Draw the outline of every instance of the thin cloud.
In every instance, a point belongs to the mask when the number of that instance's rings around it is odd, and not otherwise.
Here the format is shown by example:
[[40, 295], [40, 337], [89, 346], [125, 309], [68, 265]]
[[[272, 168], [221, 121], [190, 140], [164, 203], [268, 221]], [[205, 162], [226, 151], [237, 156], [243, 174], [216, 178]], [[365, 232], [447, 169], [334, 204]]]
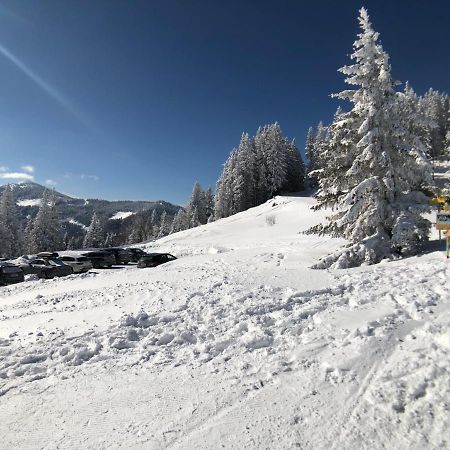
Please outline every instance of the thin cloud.
[[100, 177], [96, 175], [92, 175], [82, 174], [80, 175], [81, 179], [89, 179], [95, 181], [99, 181]]
[[26, 172], [31, 174], [34, 173], [35, 169], [34, 166], [30, 165], [25, 165], [20, 167], [22, 168], [21, 169]]
[[5, 172], [9, 170], [9, 168], [5, 166], [0, 166], [0, 172]]
[[67, 179], [77, 179], [86, 180], [99, 181], [100, 179], [100, 177], [96, 175], [86, 174], [79, 174], [66, 173], [63, 177]]
[[57, 182], [51, 179], [47, 179], [46, 181], [45, 179], [45, 184], [49, 186], [56, 186], [57, 184]]
[[22, 172], [1, 172], [0, 175], [0, 179], [8, 180], [27, 181], [34, 181], [34, 176], [28, 173]]

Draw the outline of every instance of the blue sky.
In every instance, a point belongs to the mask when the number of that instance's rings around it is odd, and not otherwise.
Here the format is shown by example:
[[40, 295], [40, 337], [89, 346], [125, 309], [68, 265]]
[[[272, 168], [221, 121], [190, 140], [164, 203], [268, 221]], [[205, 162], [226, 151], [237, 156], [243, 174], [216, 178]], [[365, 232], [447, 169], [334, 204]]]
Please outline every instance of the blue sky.
[[223, 163], [243, 131], [254, 133], [259, 125], [278, 121], [288, 137], [297, 139], [299, 147], [303, 146], [308, 127], [330, 119], [339, 103], [328, 95], [345, 87], [337, 68], [347, 64], [358, 29], [357, 12], [362, 5], [367, 6], [375, 29], [380, 32], [383, 46], [390, 55], [394, 78], [410, 82], [419, 94], [430, 87], [450, 93], [450, 1], [398, 1], [372, 0], [363, 2], [324, 0], [320, 2], [245, 0], [191, 0], [114, 1], [15, 0], [0, 2], [0, 176], [3, 182], [26, 178], [56, 186], [57, 190], [77, 196], [113, 199], [162, 199], [181, 204], [185, 203], [196, 179], [205, 187], [215, 184]]

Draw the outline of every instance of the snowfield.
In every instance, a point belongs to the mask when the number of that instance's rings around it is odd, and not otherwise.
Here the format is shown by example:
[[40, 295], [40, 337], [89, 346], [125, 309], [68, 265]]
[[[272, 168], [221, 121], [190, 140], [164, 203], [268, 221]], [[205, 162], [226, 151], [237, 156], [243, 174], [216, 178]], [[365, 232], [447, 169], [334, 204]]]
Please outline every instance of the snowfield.
[[317, 259], [337, 249], [342, 241], [301, 234], [325, 216], [310, 211], [313, 199], [305, 197], [280, 197], [242, 213], [144, 245], [150, 251], [168, 251], [180, 259], [156, 268], [138, 269], [134, 266], [94, 272], [61, 279], [31, 281], [0, 289], [0, 366], [1, 448], [142, 449], [231, 449], [346, 448], [444, 449], [450, 447], [450, 313], [449, 264], [441, 247], [432, 241], [429, 252], [419, 257], [354, 269], [335, 271], [313, 270], [309, 268]]
[[17, 206], [24, 207], [31, 207], [29, 206], [35, 207], [39, 207], [41, 202], [41, 199], [27, 199], [23, 200], [17, 201]]
[[111, 220], [122, 220], [135, 214], [134, 212], [129, 212], [131, 211], [126, 212], [120, 211], [118, 212], [117, 212], [112, 216], [108, 219]]

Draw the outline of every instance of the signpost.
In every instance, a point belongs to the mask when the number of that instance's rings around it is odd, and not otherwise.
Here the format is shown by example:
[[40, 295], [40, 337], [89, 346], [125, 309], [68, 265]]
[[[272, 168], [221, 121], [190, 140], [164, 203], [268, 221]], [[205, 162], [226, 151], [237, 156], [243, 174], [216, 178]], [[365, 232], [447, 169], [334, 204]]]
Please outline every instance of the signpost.
[[438, 212], [437, 215], [436, 223], [436, 227], [439, 231], [444, 230], [444, 234], [446, 239], [446, 256], [448, 260], [450, 257], [450, 213]]

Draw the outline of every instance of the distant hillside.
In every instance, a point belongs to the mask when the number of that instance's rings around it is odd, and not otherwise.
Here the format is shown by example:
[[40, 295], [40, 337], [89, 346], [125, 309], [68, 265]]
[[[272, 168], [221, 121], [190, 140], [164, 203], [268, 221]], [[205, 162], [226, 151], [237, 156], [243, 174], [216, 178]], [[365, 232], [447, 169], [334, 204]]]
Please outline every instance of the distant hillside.
[[[105, 232], [111, 232], [125, 237], [133, 220], [134, 214], [141, 211], [156, 211], [157, 219], [165, 210], [169, 218], [174, 216], [181, 207], [164, 201], [134, 201], [128, 200], [112, 201], [97, 199], [84, 199], [72, 197], [55, 191], [60, 218], [68, 237], [80, 237], [84, 234], [84, 230], [89, 224], [95, 211], [105, 226]], [[21, 224], [24, 229], [28, 221], [33, 219], [37, 213], [40, 201], [46, 188], [38, 183], [28, 182], [29, 183], [12, 184], [14, 196], [18, 207]], [[5, 186], [0, 186], [0, 195], [2, 194]]]

